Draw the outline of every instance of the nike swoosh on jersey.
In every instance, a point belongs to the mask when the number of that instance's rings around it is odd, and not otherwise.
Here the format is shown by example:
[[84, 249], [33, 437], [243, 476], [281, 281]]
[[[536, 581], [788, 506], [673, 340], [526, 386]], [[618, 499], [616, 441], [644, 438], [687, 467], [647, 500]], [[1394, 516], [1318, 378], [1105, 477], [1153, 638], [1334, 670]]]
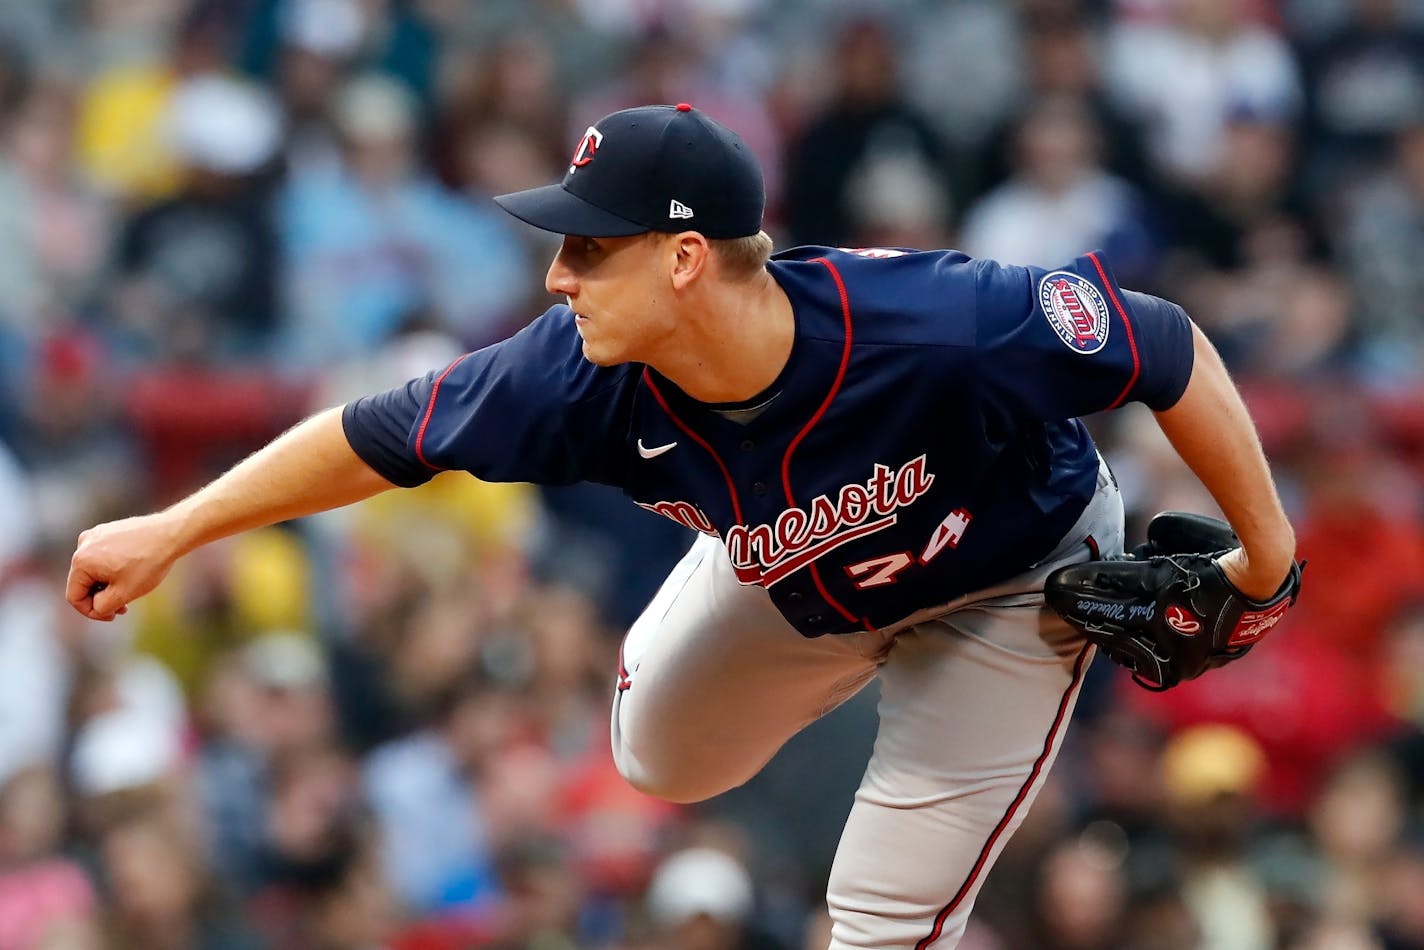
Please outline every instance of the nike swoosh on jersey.
[[645, 447], [640, 437], [637, 443], [637, 448], [640, 455], [643, 459], [652, 459], [672, 449], [678, 444], [676, 441], [652, 448]]

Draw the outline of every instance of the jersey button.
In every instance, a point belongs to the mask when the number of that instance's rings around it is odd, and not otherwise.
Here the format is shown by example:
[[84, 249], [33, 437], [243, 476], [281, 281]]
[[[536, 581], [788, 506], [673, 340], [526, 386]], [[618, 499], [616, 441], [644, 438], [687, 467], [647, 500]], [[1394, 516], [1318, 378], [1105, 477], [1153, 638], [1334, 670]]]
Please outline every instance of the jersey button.
[[756, 443], [750, 439], [744, 439], [739, 444], [740, 450], [744, 452], [750, 452], [756, 447]]
[[824, 616], [819, 614], [814, 614], [807, 616], [805, 622], [810, 625], [820, 625], [824, 619]]
[[804, 599], [804, 595], [798, 591], [792, 591], [787, 596], [787, 601], [792, 604], [800, 604]]
[[756, 481], [751, 486], [753, 494], [757, 496], [763, 496], [767, 494], [768, 488], [765, 482], [761, 481]]

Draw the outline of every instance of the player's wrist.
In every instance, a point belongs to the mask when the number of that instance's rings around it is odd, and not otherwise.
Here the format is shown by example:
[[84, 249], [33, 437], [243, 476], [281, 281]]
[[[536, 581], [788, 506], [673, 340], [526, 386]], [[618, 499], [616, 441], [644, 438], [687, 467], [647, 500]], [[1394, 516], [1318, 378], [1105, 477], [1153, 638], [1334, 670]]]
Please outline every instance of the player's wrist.
[[152, 515], [154, 543], [151, 551], [167, 560], [176, 560], [203, 545], [207, 540], [199, 506], [195, 505], [195, 499], [190, 497]]
[[1228, 580], [1242, 595], [1257, 601], [1269, 600], [1276, 595], [1287, 581], [1294, 563], [1294, 549], [1264, 553], [1253, 552], [1243, 548], [1237, 548], [1220, 557], [1218, 563]]

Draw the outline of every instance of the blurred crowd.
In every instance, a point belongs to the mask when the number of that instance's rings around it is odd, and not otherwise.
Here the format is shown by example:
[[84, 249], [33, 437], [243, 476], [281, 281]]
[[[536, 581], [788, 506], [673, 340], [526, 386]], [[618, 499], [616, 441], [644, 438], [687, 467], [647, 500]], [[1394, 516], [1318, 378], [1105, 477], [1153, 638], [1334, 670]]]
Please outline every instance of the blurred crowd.
[[[1179, 300], [1213, 339], [1247, 395], [1309, 563], [1301, 606], [1249, 659], [1161, 696], [1143, 693], [1103, 661], [1095, 666], [1055, 774], [984, 889], [965, 950], [1420, 950], [1424, 944], [1424, 3], [1399, 0], [0, 0], [0, 950], [456, 950], [823, 950], [825, 876], [875, 729], [873, 688], [800, 736], [751, 784], [698, 807], [664, 805], [631, 791], [611, 767], [606, 728], [620, 633], [691, 539], [602, 489], [489, 485], [455, 474], [331, 514], [200, 549], [118, 623], [89, 624], [62, 604], [62, 578], [79, 529], [172, 502], [312, 410], [402, 382], [515, 330], [550, 303], [541, 284], [552, 240], [502, 216], [489, 196], [558, 179], [584, 126], [626, 105], [689, 101], [741, 132], [763, 162], [777, 245], [953, 247], [1014, 263], [1052, 266], [1101, 247], [1126, 286]], [[1142, 411], [1091, 420], [1124, 486], [1132, 540], [1158, 509], [1215, 510]]]

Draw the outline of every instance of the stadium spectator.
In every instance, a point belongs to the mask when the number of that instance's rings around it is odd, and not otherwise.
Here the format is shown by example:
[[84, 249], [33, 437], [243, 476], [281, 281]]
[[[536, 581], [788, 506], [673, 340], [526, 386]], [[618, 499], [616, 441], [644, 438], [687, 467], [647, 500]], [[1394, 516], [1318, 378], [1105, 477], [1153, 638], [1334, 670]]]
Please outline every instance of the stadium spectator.
[[381, 834], [382, 862], [398, 897], [413, 911], [423, 914], [456, 911], [467, 917], [494, 914], [500, 903], [493, 837], [498, 830], [490, 822], [481, 799], [481, 786], [497, 758], [513, 746], [517, 725], [515, 704], [507, 689], [494, 688], [488, 679], [471, 673], [456, 684], [444, 703], [435, 726], [375, 749], [365, 764], [364, 785]]
[[1018, 264], [1052, 267], [1084, 248], [1102, 248], [1115, 263], [1115, 271], [1128, 286], [1142, 286], [1150, 277], [1158, 243], [1148, 224], [1145, 204], [1132, 184], [1105, 171], [1100, 159], [1101, 132], [1085, 103], [1062, 95], [1040, 100], [1026, 111], [1017, 130], [1014, 174], [965, 211], [960, 242], [967, 254]]
[[833, 63], [831, 99], [806, 125], [790, 148], [785, 171], [785, 226], [792, 244], [814, 243], [835, 246], [862, 246], [876, 222], [866, 218], [874, 212], [874, 200], [859, 201], [858, 189], [874, 190], [892, 181], [914, 183], [913, 197], [900, 199], [896, 207], [918, 201], [917, 211], [925, 215], [923, 228], [938, 234], [947, 233], [951, 212], [943, 144], [924, 115], [907, 100], [902, 84], [892, 25], [873, 18], [855, 18], [842, 25], [826, 58]]
[[1338, 237], [1340, 258], [1349, 276], [1357, 302], [1357, 327], [1364, 368], [1406, 381], [1417, 380], [1424, 313], [1421, 307], [1424, 291], [1417, 268], [1411, 266], [1424, 246], [1424, 117], [1402, 129], [1392, 140], [1392, 160], [1378, 176], [1350, 196]]
[[1291, 120], [1301, 111], [1302, 88], [1295, 55], [1282, 38], [1251, 19], [1248, 0], [1175, 0], [1168, 4], [1169, 20], [1121, 23], [1114, 28], [1107, 53], [1109, 85], [1124, 112], [1143, 125], [1152, 158], [1170, 181], [1191, 183], [1209, 172], [1219, 155], [1223, 131], [1230, 114], [1241, 109]]
[[204, 75], [185, 80], [173, 90], [165, 117], [165, 134], [178, 164], [180, 181], [176, 192], [135, 213], [119, 235], [115, 266], [118, 273], [113, 296], [118, 334], [128, 346], [142, 349], [149, 361], [251, 361], [267, 358], [279, 328], [277, 309], [277, 237], [265, 185], [259, 176], [277, 153], [281, 119], [266, 91], [224, 76]]
[[366, 355], [388, 342], [404, 324], [429, 307], [437, 323], [470, 345], [489, 341], [510, 307], [524, 300], [528, 265], [507, 234], [507, 225], [490, 210], [456, 200], [428, 178], [417, 164], [418, 104], [409, 91], [393, 78], [368, 73], [344, 85], [335, 105], [335, 121], [343, 143], [343, 164], [338, 170], [311, 168], [295, 172], [281, 197], [280, 216], [291, 323], [282, 359], [299, 365], [328, 366], [340, 359]]
[[1301, 61], [1306, 78], [1309, 109], [1303, 128], [1312, 143], [1306, 171], [1316, 188], [1334, 188], [1372, 170], [1395, 135], [1424, 116], [1424, 23], [1407, 18], [1410, 5], [1402, 0], [1348, 0], [1346, 20], [1306, 47]]

